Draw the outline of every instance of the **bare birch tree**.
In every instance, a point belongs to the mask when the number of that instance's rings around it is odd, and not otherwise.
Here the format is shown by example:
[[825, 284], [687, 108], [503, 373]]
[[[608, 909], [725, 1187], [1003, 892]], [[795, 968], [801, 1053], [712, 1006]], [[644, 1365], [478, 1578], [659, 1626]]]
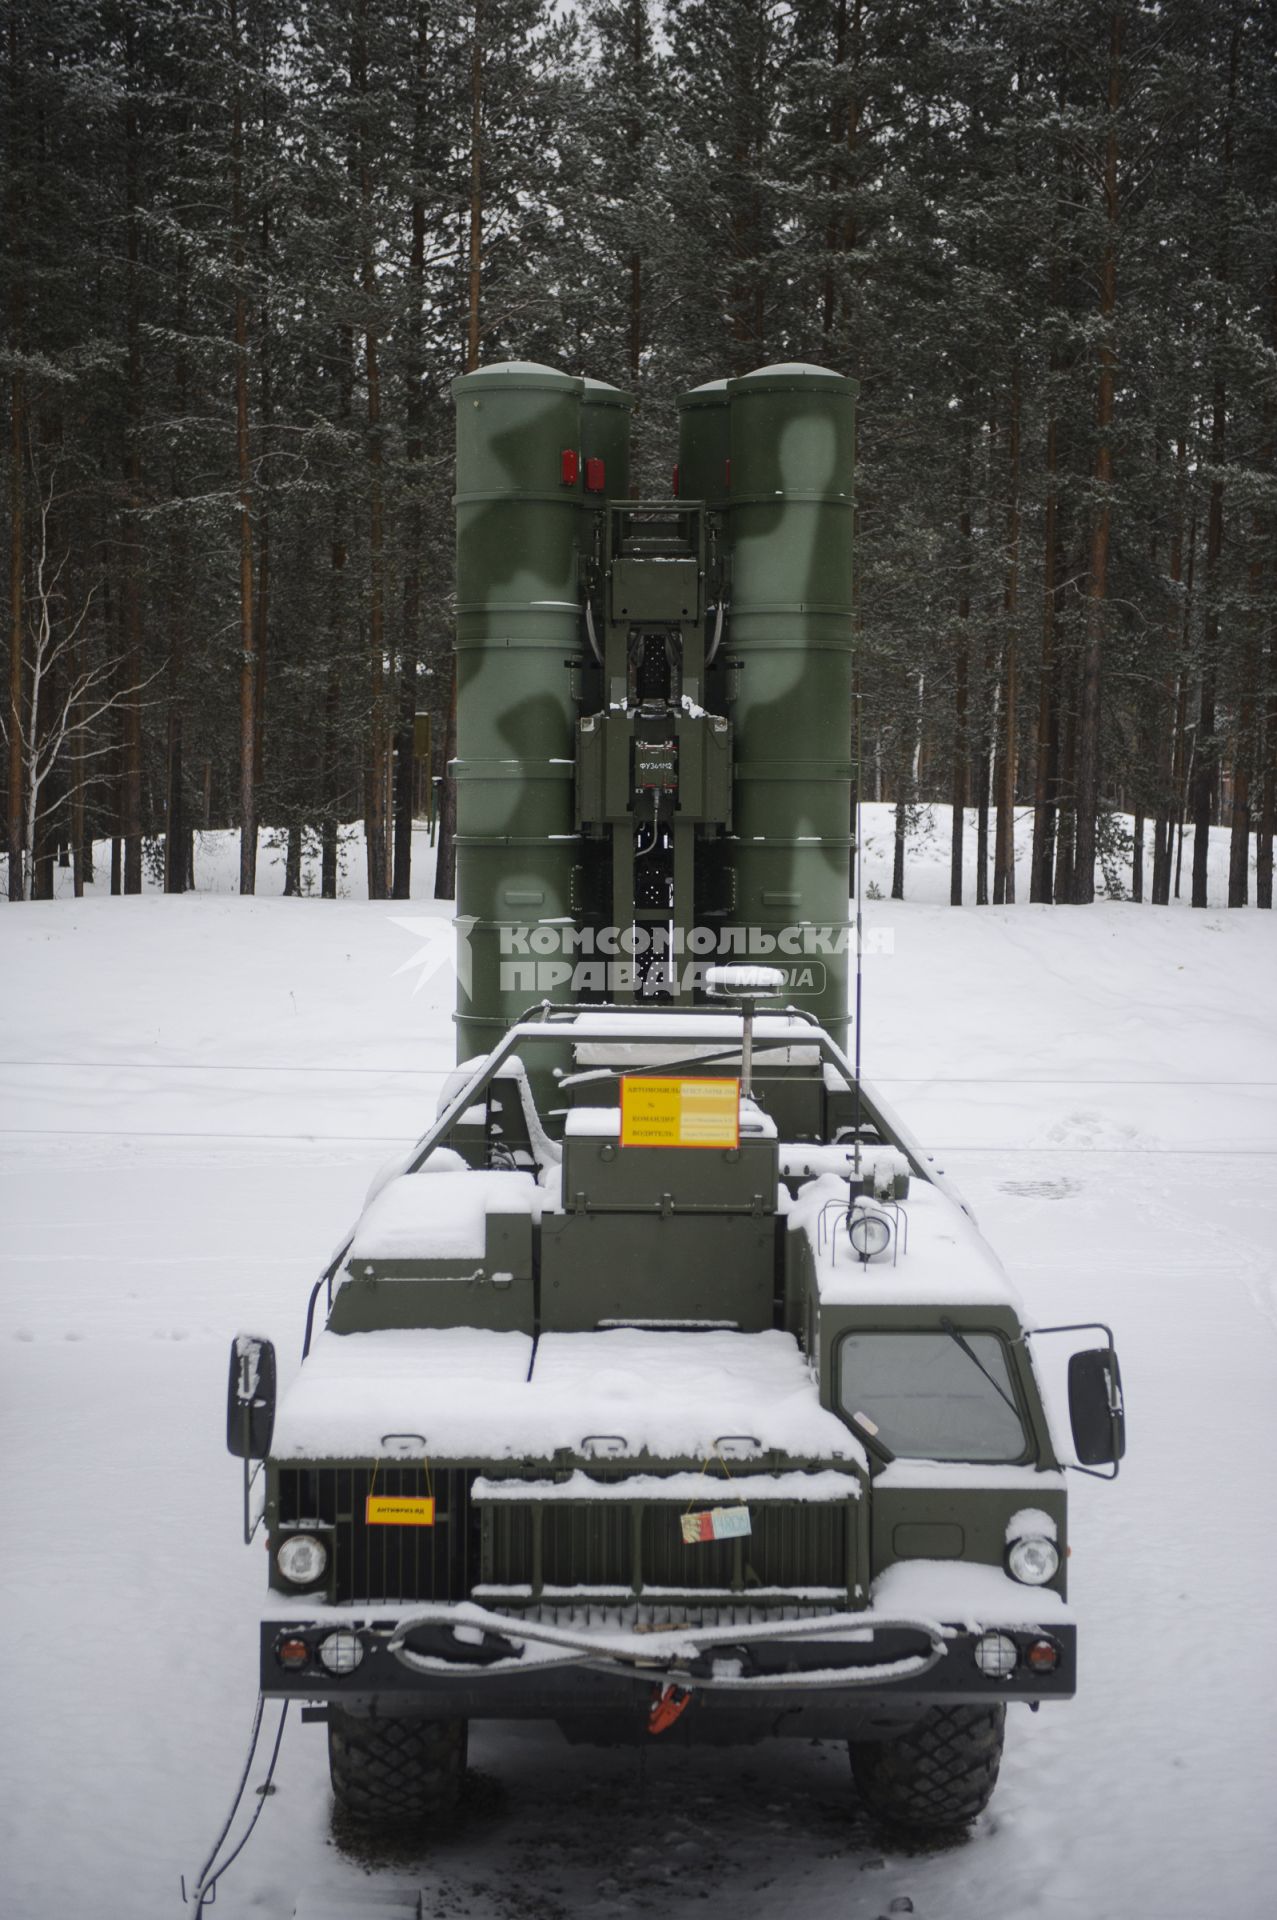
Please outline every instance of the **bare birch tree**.
[[51, 522], [56, 504], [56, 469], [39, 493], [35, 518], [27, 628], [27, 673], [21, 701], [14, 712], [0, 719], [6, 747], [22, 769], [19, 860], [22, 899], [35, 898], [37, 830], [61, 801], [46, 801], [46, 790], [63, 757], [73, 758], [77, 777], [73, 791], [80, 793], [95, 776], [84, 771], [87, 764], [116, 753], [116, 741], [98, 739], [99, 724], [111, 712], [135, 713], [140, 707], [139, 697], [153, 678], [123, 686], [114, 684], [132, 653], [115, 654], [88, 665], [81, 645], [98, 587], [91, 584], [75, 611], [64, 611], [64, 582], [71, 553], [70, 545], [57, 558], [51, 550]]

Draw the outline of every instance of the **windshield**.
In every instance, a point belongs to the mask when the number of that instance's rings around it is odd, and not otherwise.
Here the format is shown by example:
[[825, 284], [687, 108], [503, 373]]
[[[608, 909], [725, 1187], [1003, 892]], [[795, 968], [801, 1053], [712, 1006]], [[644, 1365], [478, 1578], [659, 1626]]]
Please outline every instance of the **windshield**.
[[898, 1456], [964, 1462], [1007, 1462], [1022, 1459], [1026, 1450], [1024, 1429], [1016, 1408], [1003, 1342], [991, 1333], [963, 1332], [968, 1352], [946, 1331], [848, 1333], [839, 1347], [839, 1389], [841, 1409], [850, 1420], [860, 1412], [875, 1423], [881, 1443]]

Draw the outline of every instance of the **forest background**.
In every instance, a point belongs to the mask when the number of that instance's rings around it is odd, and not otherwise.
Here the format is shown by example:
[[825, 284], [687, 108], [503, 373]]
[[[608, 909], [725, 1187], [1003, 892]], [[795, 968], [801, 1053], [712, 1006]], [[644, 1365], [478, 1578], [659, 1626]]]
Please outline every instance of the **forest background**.
[[[193, 884], [196, 828], [239, 829], [241, 891], [252, 892], [264, 840], [286, 849], [286, 891], [301, 889], [304, 852], [318, 852], [323, 893], [336, 894], [343, 826], [364, 820], [370, 896], [408, 897], [413, 813], [432, 774], [444, 803], [438, 886], [449, 893], [453, 378], [483, 361], [515, 355], [614, 382], [635, 393], [639, 484], [668, 493], [679, 391], [773, 361], [815, 360], [859, 379], [856, 607], [863, 793], [896, 804], [896, 891], [917, 806], [953, 808], [952, 899], [962, 902], [966, 808], [974, 809], [976, 900], [1014, 900], [1013, 816], [1033, 811], [1032, 900], [1085, 903], [1100, 891], [1205, 906], [1209, 828], [1231, 826], [1229, 905], [1271, 906], [1277, 741], [1277, 5], [1235, 0], [392, 0], [4, 0], [1, 372], [9, 413], [0, 464], [8, 683], [3, 702], [9, 897], [51, 897], [59, 861], [81, 891], [108, 841], [113, 891]], [[416, 714], [430, 714], [433, 766], [413, 774]]]

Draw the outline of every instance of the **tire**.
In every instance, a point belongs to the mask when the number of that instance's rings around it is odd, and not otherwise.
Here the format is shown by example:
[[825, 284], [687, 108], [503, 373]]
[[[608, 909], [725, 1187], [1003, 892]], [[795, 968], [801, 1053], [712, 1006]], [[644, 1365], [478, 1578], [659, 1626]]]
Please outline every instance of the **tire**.
[[330, 1778], [337, 1803], [353, 1819], [363, 1824], [417, 1824], [445, 1816], [454, 1810], [460, 1794], [466, 1763], [468, 1722], [464, 1720], [437, 1720], [408, 1715], [362, 1716], [331, 1705], [328, 1724]]
[[935, 1708], [906, 1733], [886, 1741], [849, 1744], [854, 1781], [867, 1810], [883, 1824], [913, 1832], [950, 1832], [965, 1827], [986, 1808], [996, 1785], [1004, 1742], [1005, 1706]]

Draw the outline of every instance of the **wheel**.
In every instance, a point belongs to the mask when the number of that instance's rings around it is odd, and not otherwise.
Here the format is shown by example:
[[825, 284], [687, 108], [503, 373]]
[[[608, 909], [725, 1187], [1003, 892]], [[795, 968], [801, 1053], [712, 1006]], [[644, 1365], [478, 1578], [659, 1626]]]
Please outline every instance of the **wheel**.
[[328, 1722], [330, 1777], [337, 1802], [353, 1818], [364, 1823], [405, 1823], [437, 1818], [452, 1811], [459, 1797], [466, 1764], [468, 1721], [440, 1720], [400, 1714], [359, 1714], [331, 1705]]
[[1004, 1742], [1005, 1707], [935, 1707], [907, 1732], [884, 1742], [849, 1743], [854, 1781], [868, 1810], [885, 1824], [914, 1831], [956, 1829], [967, 1825], [987, 1806], [996, 1784]]

